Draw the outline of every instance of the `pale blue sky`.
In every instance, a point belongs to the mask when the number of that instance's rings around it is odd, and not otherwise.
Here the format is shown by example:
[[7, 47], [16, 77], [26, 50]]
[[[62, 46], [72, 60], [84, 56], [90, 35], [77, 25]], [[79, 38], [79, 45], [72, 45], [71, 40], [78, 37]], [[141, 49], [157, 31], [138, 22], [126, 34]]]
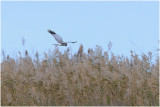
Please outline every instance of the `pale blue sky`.
[[[14, 57], [18, 51], [23, 51], [23, 49], [27, 49], [31, 55], [32, 53], [37, 51], [43, 56], [42, 52], [48, 52], [49, 49], [53, 51], [54, 47], [52, 44], [57, 43], [53, 37], [46, 31], [49, 29], [54, 30], [58, 34], [62, 36], [64, 41], [78, 41], [78, 44], [69, 44], [68, 48], [71, 47], [73, 53], [78, 51], [80, 44], [83, 44], [86, 53], [88, 48], [95, 48], [96, 44], [102, 46], [103, 50], [107, 51], [107, 46], [109, 41], [113, 42], [112, 51], [116, 54], [130, 55], [130, 50], [134, 51], [140, 55], [149, 51], [153, 52], [154, 55], [158, 47], [159, 31], [159, 11], [158, 2], [145, 2], [131, 2], [123, 1], [119, 2], [115, 1], [113, 2], [109, 1], [93, 2], [61, 2], [53, 1], [23, 2], [12, 2], [2, 1], [1, 4], [1, 26], [2, 30], [1, 35], [1, 49], [5, 51], [6, 54], [9, 54]], [[22, 35], [26, 41], [24, 48], [22, 44]], [[68, 47], [59, 47], [62, 51]]]

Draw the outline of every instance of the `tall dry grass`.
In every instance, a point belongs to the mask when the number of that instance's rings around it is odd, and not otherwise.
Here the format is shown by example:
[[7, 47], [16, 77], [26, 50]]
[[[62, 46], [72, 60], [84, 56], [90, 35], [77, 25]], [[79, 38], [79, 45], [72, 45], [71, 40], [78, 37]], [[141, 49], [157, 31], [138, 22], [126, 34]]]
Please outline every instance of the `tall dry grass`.
[[58, 48], [54, 50], [44, 54], [44, 59], [40, 61], [38, 53], [35, 54], [35, 58], [30, 57], [27, 51], [25, 53], [25, 57], [22, 57], [20, 52], [19, 54], [19, 58], [14, 59], [6, 56], [1, 64], [2, 72], [2, 82], [1, 97], [2, 95], [1, 104], [4, 106], [63, 106], [86, 106], [91, 105], [98, 106], [102, 105], [109, 106], [115, 106], [113, 105], [122, 106], [159, 106], [159, 61], [157, 56], [156, 64], [151, 62], [152, 58], [152, 53], [144, 54], [140, 57], [136, 54], [131, 51], [131, 55], [130, 58], [122, 56], [116, 56], [110, 51], [111, 45], [110, 43], [108, 52], [103, 52], [101, 47], [97, 45], [96, 49], [88, 49], [88, 53], [83, 53], [83, 45], [81, 45], [77, 54], [72, 55], [69, 48], [63, 53], [60, 52]]

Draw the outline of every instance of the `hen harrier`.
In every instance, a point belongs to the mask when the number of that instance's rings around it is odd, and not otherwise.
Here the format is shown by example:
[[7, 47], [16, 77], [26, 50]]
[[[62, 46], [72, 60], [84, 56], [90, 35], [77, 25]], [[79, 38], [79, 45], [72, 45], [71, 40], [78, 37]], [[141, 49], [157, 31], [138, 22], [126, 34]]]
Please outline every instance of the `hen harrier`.
[[57, 35], [54, 31], [48, 30], [48, 31], [55, 39], [58, 43], [61, 43], [59, 44], [54, 44], [52, 45], [61, 46], [67, 46], [67, 43], [73, 43], [73, 44], [77, 42], [78, 41], [72, 42], [63, 42], [63, 40], [61, 36]]

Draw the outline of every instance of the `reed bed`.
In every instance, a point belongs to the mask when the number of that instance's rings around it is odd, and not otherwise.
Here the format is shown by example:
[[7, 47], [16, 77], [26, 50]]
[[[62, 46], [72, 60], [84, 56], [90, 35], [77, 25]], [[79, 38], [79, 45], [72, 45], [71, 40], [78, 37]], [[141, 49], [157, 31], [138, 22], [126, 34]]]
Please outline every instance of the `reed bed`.
[[39, 58], [38, 52], [36, 53], [34, 58], [30, 57], [27, 51], [25, 53], [25, 57], [23, 57], [19, 51], [19, 57], [15, 59], [8, 56], [3, 58], [3, 62], [1, 64], [1, 102], [2, 106], [159, 106], [159, 60], [158, 55], [155, 63], [151, 63], [152, 57], [152, 53], [144, 54], [140, 57], [135, 53], [131, 51], [131, 57], [120, 56], [116, 56], [109, 50], [104, 53], [102, 49], [99, 45], [94, 49], [88, 49], [87, 53], [83, 53], [83, 45], [81, 45], [77, 53], [71, 54], [70, 48], [67, 48], [63, 53], [57, 48], [44, 54], [44, 58], [42, 59]]

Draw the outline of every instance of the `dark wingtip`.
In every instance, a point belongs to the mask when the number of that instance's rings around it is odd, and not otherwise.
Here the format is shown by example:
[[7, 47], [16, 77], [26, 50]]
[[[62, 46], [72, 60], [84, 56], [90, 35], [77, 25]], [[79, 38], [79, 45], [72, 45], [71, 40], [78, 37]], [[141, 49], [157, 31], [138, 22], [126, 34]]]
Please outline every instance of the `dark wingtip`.
[[54, 31], [49, 30], [47, 31], [51, 34], [56, 34]]
[[52, 31], [50, 30], [46, 30], [50, 33]]

